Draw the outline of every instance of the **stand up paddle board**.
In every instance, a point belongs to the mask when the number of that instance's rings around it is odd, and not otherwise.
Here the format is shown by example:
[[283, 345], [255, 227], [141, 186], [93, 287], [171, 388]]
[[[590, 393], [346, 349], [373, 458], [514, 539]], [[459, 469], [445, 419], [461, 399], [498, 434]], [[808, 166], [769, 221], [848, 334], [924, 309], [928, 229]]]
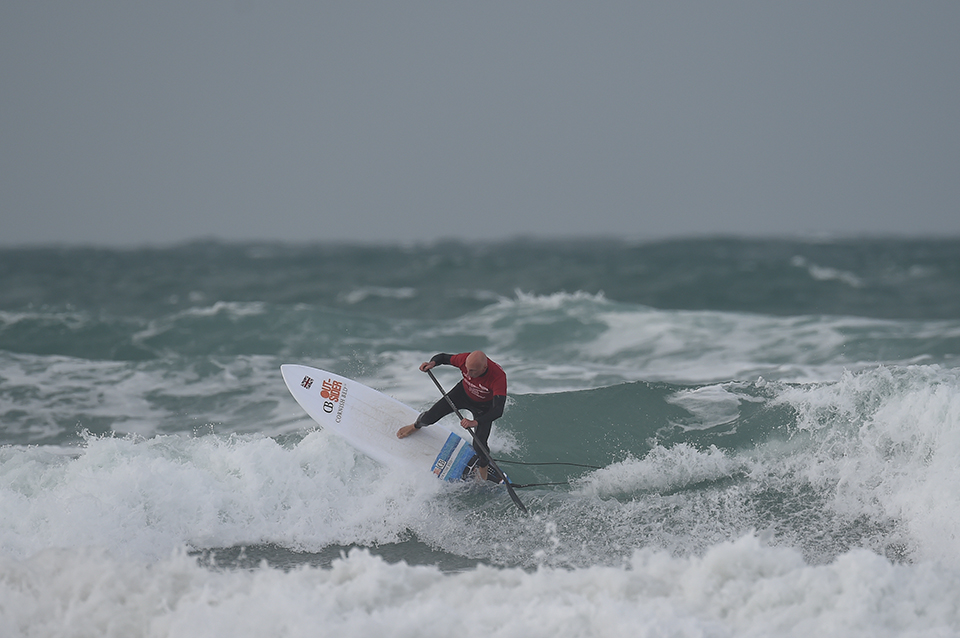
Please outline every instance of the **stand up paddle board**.
[[362, 453], [387, 466], [416, 471], [430, 470], [439, 478], [449, 481], [458, 481], [467, 477], [476, 458], [476, 454], [469, 440], [463, 435], [439, 423], [422, 429], [405, 439], [397, 439], [396, 432], [401, 427], [413, 423], [419, 414], [416, 410], [394, 399], [358, 382], [324, 370], [296, 364], [281, 365], [281, 373], [288, 389], [299, 404], [314, 421], [322, 427], [337, 434]]

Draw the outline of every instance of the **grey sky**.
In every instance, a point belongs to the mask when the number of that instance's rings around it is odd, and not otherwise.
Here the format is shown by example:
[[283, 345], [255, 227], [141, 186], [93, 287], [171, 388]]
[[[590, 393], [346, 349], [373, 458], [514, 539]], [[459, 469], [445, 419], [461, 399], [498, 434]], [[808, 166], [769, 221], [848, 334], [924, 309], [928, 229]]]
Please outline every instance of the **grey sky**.
[[566, 2], [184, 2], [53, 1], [0, 4], [0, 244], [72, 242], [108, 244], [166, 243], [201, 237], [237, 239], [417, 241], [448, 237], [495, 239], [523, 235], [608, 235], [642, 239], [695, 234], [861, 234], [960, 235], [960, 2]]

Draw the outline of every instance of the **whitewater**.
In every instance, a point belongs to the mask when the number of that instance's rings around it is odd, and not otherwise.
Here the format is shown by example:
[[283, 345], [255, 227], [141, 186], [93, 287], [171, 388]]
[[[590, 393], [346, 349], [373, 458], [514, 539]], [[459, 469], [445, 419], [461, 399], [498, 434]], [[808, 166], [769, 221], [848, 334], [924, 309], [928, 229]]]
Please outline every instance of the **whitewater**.
[[[0, 249], [0, 636], [302, 636], [335, 635], [446, 636], [960, 636], [960, 294], [960, 240], [766, 240], [704, 239], [653, 243], [531, 241], [406, 247], [199, 243], [133, 250], [45, 247]], [[517, 483], [530, 515], [520, 513], [500, 487], [448, 483], [379, 466], [312, 422], [285, 389], [278, 366], [298, 362], [347, 375], [422, 410], [438, 398], [436, 388], [416, 367], [435, 353], [479, 349], [505, 367], [511, 396], [489, 442], [495, 458]], [[458, 378], [449, 367], [436, 372], [447, 387]]]

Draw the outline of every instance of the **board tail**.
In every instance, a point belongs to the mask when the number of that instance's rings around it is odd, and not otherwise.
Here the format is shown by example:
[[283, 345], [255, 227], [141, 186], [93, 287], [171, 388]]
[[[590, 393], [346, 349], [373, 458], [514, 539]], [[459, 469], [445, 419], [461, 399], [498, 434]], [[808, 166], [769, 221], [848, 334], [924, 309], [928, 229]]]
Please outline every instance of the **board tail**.
[[433, 465], [432, 470], [435, 475], [446, 481], [457, 481], [465, 479], [472, 469], [471, 463], [475, 464], [477, 455], [471, 445], [458, 435], [451, 433], [444, 444]]

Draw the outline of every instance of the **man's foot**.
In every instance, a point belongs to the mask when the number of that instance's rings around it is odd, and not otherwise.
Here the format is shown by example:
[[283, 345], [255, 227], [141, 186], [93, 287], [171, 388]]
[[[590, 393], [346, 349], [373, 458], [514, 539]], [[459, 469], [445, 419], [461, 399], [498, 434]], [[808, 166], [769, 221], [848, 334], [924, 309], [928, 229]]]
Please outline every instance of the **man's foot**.
[[397, 432], [397, 437], [401, 439], [413, 434], [416, 430], [415, 423], [407, 426], [401, 427]]

